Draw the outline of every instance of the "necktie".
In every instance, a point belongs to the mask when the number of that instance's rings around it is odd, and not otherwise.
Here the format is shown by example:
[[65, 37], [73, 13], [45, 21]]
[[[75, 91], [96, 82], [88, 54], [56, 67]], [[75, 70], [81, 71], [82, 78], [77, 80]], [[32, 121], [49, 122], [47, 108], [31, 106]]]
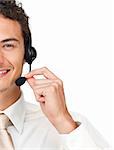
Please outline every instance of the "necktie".
[[7, 133], [7, 128], [10, 123], [9, 118], [4, 114], [0, 114], [0, 150], [14, 150], [11, 138], [8, 132]]

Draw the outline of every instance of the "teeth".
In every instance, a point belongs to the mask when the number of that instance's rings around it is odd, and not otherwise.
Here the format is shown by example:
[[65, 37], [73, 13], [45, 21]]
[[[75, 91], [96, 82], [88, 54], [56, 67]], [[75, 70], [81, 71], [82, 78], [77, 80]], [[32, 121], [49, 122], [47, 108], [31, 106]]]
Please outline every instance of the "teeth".
[[7, 70], [3, 70], [5, 71], [0, 71], [0, 75], [1, 74], [7, 73]]

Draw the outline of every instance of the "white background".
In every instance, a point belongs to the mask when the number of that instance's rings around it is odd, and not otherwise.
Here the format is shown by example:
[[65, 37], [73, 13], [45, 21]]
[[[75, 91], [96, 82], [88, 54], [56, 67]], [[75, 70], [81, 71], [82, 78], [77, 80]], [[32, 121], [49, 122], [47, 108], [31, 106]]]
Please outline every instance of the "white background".
[[[111, 0], [55, 0], [39, 0], [35, 1], [29, 0], [21, 0], [26, 11], [26, 12], [30, 17], [30, 26], [32, 34], [33, 40], [33, 46], [36, 47], [38, 55], [37, 59], [33, 63], [32, 69], [38, 68], [46, 66], [60, 78], [63, 80], [66, 99], [69, 110], [78, 112], [82, 114], [87, 117], [97, 130], [101, 131], [100, 132], [111, 145], [114, 138], [112, 134], [112, 112], [112, 97], [114, 100], [114, 96], [112, 90], [114, 91], [114, 86], [112, 87], [112, 78], [114, 74], [112, 74], [112, 68], [114, 68], [114, 55], [112, 55], [112, 5]], [[25, 96], [29, 102], [36, 103], [33, 93], [27, 82], [22, 88], [24, 91]], [[24, 74], [28, 69], [28, 65], [25, 65]]]

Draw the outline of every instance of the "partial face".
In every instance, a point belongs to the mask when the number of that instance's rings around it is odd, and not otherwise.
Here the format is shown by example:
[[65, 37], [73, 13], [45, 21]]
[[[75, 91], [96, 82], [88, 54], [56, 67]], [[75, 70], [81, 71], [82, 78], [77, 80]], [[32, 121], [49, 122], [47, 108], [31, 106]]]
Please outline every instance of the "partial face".
[[11, 20], [7, 18], [0, 16], [0, 92], [4, 91], [11, 87], [13, 85], [14, 87], [15, 81], [21, 74], [22, 72], [22, 69], [24, 61], [24, 40], [23, 38], [20, 24], [16, 21]]

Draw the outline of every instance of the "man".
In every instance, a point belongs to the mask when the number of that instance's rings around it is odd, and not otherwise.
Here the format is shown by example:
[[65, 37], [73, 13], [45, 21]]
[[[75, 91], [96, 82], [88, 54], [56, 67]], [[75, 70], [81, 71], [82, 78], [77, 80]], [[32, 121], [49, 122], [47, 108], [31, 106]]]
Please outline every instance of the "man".
[[[16, 149], [20, 150], [23, 149], [30, 150], [34, 149], [43, 150], [74, 150], [72, 149], [78, 150], [87, 149], [85, 150], [100, 149], [109, 148], [107, 143], [103, 139], [97, 131], [88, 123], [86, 119], [79, 115], [78, 114], [74, 115], [69, 113], [66, 105], [65, 100], [63, 85], [62, 81], [47, 68], [45, 67], [38, 69], [33, 70], [29, 73], [25, 75], [26, 78], [33, 91], [37, 101], [40, 103], [41, 109], [40, 111], [36, 105], [30, 104], [24, 101], [24, 97], [20, 87], [15, 84], [15, 82], [22, 72], [23, 65], [27, 61], [25, 57], [27, 52], [26, 48], [27, 44], [26, 39], [29, 34], [28, 17], [23, 10], [21, 4], [17, 5], [14, 0], [0, 0], [0, 118], [9, 118], [9, 121], [7, 127], [3, 127], [4, 121], [6, 119], [1, 119], [2, 121], [0, 123], [2, 127], [0, 130], [0, 149]], [[43, 75], [46, 79], [35, 79], [34, 75]], [[6, 128], [7, 130], [3, 129]]]

